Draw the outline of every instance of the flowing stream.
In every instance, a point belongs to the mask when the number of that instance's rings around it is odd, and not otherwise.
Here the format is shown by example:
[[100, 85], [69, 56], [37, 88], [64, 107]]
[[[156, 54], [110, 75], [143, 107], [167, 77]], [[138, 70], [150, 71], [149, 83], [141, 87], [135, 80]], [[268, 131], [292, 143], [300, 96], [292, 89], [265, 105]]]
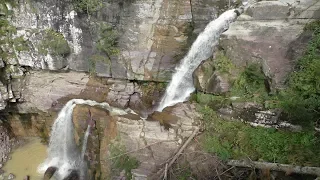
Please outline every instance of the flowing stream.
[[243, 8], [237, 9], [229, 10], [220, 15], [218, 18], [212, 21], [208, 24], [203, 32], [197, 37], [196, 41], [192, 44], [191, 48], [188, 53], [184, 58], [181, 63], [176, 69], [176, 71], [172, 78], [172, 79], [159, 105], [156, 110], [161, 112], [165, 107], [174, 105], [174, 104], [185, 101], [189, 96], [195, 89], [193, 83], [193, 77], [192, 75], [196, 68], [200, 65], [202, 61], [208, 59], [213, 53], [213, 48], [218, 44], [220, 36], [223, 32], [227, 30], [229, 26], [237, 17], [237, 16], [243, 12]]
[[57, 167], [58, 169], [54, 176], [57, 179], [62, 179], [68, 175], [72, 170], [80, 171], [81, 179], [85, 179], [85, 172], [83, 159], [90, 130], [90, 124], [85, 134], [83, 143], [82, 152], [80, 152], [78, 147], [75, 142], [74, 131], [74, 127], [72, 119], [72, 114], [74, 107], [78, 104], [85, 104], [91, 106], [99, 106], [110, 111], [110, 114], [114, 114], [121, 115], [127, 114], [127, 112], [123, 110], [111, 107], [106, 103], [98, 103], [94, 101], [90, 100], [77, 99], [73, 99], [66, 103], [60, 112], [52, 127], [48, 151], [48, 156], [46, 160], [38, 167], [38, 171], [43, 174], [47, 169], [49, 167]]
[[89, 124], [85, 133], [83, 142], [82, 147], [81, 156], [81, 160], [84, 161], [84, 156], [86, 151], [88, 138], [90, 133], [90, 129], [91, 127]]

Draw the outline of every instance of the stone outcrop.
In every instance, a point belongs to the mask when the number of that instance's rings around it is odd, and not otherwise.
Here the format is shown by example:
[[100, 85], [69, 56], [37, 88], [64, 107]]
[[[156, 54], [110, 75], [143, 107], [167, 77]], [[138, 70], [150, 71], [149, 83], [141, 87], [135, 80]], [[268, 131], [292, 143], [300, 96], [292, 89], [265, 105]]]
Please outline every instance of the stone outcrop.
[[251, 63], [258, 63], [262, 66], [264, 74], [270, 81], [271, 89], [278, 88], [283, 88], [286, 79], [288, 75], [293, 69], [297, 60], [304, 51], [311, 37], [311, 33], [303, 30], [306, 23], [318, 18], [320, 11], [320, 5], [318, 1], [305, 1], [286, 1], [286, 3], [279, 1], [260, 1], [249, 6], [246, 12], [239, 17], [236, 22], [232, 23], [228, 30], [222, 35], [219, 47], [236, 67], [231, 74], [222, 74], [214, 67], [215, 57], [208, 59], [205, 63], [201, 64], [194, 74], [194, 83], [197, 89], [204, 92], [216, 94], [220, 94], [228, 91], [231, 85], [230, 80], [237, 76], [238, 71], [242, 69]]
[[[100, 102], [107, 102], [114, 106], [135, 109], [139, 115], [133, 114], [114, 116], [101, 109], [84, 106], [77, 106], [74, 111], [74, 120], [78, 145], [87, 127], [88, 109], [92, 112], [95, 123], [89, 139], [86, 156], [91, 173], [96, 179], [105, 178], [111, 165], [109, 157], [110, 153], [109, 145], [118, 137], [127, 150], [134, 152], [129, 154], [139, 160], [140, 166], [132, 171], [134, 176], [143, 179], [153, 172], [175, 152], [184, 139], [190, 135], [197, 124], [198, 115], [193, 105], [181, 104], [165, 109], [163, 113], [155, 112], [146, 120], [139, 117], [148, 113], [157, 104], [166, 86], [165, 82], [170, 80], [175, 67], [187, 52], [195, 36], [202, 31], [207, 23], [218, 16], [228, 5], [228, 1], [190, 0], [169, 0], [103, 1], [100, 11], [89, 14], [76, 12], [70, 0], [47, 0], [43, 1], [29, 0], [20, 0], [19, 5], [13, 8], [14, 16], [10, 16], [10, 22], [18, 29], [15, 38], [20, 38], [27, 43], [28, 49], [10, 48], [5, 45], [1, 45], [1, 50], [11, 51], [15, 56], [6, 60], [0, 59], [1, 76], [0, 89], [0, 110], [5, 110], [1, 113], [8, 119], [16, 136], [39, 136], [47, 140], [51, 125], [57, 113], [67, 101], [73, 98], [91, 99]], [[302, 0], [298, 3], [292, 0], [286, 0], [287, 4], [277, 1], [258, 2], [248, 9], [247, 14], [241, 15], [237, 21], [230, 26], [221, 39], [220, 47], [237, 67], [243, 67], [252, 62], [258, 62], [262, 64], [265, 75], [272, 79], [272, 87], [281, 87], [287, 75], [291, 70], [310, 37], [308, 33], [302, 33], [304, 25], [311, 19], [319, 18], [320, 3], [316, 0]], [[217, 94], [229, 91], [230, 77], [218, 72], [211, 62], [207, 61], [195, 73], [195, 83], [200, 91]], [[117, 46], [119, 52], [109, 57], [96, 49], [101, 35], [100, 28], [105, 25], [120, 33]], [[104, 78], [92, 78], [88, 74], [92, 67], [98, 76]], [[91, 60], [96, 55], [102, 56], [104, 60], [97, 59]], [[232, 109], [224, 109], [225, 114], [232, 113]]]
[[50, 180], [51, 178], [57, 170], [57, 167], [47, 167], [49, 168], [45, 171], [44, 176], [44, 180]]
[[304, 26], [313, 19], [317, 19], [319, 12], [320, 6], [319, 2], [315, 0], [311, 1], [304, 0], [302, 1], [289, 1], [286, 3], [278, 1], [264, 1], [258, 2], [248, 8], [247, 12], [239, 17], [238, 20], [231, 25], [228, 31], [223, 34], [220, 45], [235, 65], [239, 67], [243, 67], [252, 62], [259, 63], [263, 66], [264, 74], [272, 80], [272, 88], [278, 88], [282, 87], [287, 76], [292, 70], [298, 57], [302, 52], [311, 36], [311, 34], [303, 33]]
[[198, 67], [195, 71], [193, 75], [194, 77], [194, 84], [197, 90], [208, 93], [215, 94], [220, 94], [228, 92], [230, 88], [231, 80], [232, 79], [230, 74], [220, 72], [216, 69], [212, 60], [207, 60]]
[[[26, 85], [22, 92], [24, 101], [13, 105], [14, 109], [19, 111], [21, 113], [38, 113], [54, 111], [56, 112], [60, 110], [69, 99], [76, 98], [89, 99], [101, 102], [105, 101], [116, 107], [125, 108], [129, 107], [140, 112], [146, 111], [158, 102], [166, 86], [164, 83], [159, 83], [153, 82], [147, 83], [113, 79], [89, 78], [89, 75], [81, 72], [73, 72], [55, 73], [47, 71], [31, 71], [25, 75], [24, 82]], [[8, 111], [11, 111], [9, 107]]]
[[10, 129], [10, 127], [7, 123], [2, 120], [0, 120], [0, 167], [0, 172], [4, 162], [5, 163], [8, 159], [8, 156], [11, 151], [13, 146], [12, 145], [14, 138], [14, 137]]
[[[13, 36], [19, 42], [12, 47], [7, 44], [2, 45], [2, 49], [15, 55], [10, 58], [0, 62], [0, 66], [5, 70], [0, 85], [0, 109], [4, 109], [8, 102], [18, 102], [27, 101], [20, 110], [32, 108], [32, 104], [28, 103], [36, 94], [42, 96], [49, 88], [33, 92], [29, 90], [27, 81], [35, 81], [32, 74], [29, 76], [30, 69], [47, 70], [54, 70], [62, 73], [59, 79], [69, 77], [73, 79], [76, 73], [67, 70], [87, 72], [93, 69], [98, 76], [130, 80], [163, 81], [169, 81], [176, 65], [186, 53], [195, 35], [201, 31], [209, 21], [215, 18], [229, 6], [228, 1], [168, 1], [164, 0], [140, 1], [125, 1], [117, 2], [101, 1], [103, 5], [95, 12], [90, 13], [80, 12], [68, 1], [33, 1], [22, 0], [16, 6], [7, 8], [15, 15], [8, 17], [12, 25], [17, 31]], [[272, 79], [272, 87], [281, 87], [287, 74], [291, 71], [296, 59], [310, 38], [310, 34], [301, 34], [304, 24], [308, 22], [307, 18], [318, 18], [319, 2], [312, 0], [305, 0], [297, 2], [290, 0], [285, 3], [277, 1], [262, 1], [254, 4], [247, 9], [247, 13], [241, 16], [224, 34], [221, 40], [221, 47], [236, 66], [242, 67], [251, 62], [258, 62], [262, 64], [265, 75]], [[201, 86], [199, 90], [211, 93], [223, 93], [229, 90], [228, 77], [213, 71], [208, 74], [198, 73], [195, 83]], [[129, 91], [125, 93], [115, 89], [110, 91], [108, 101], [116, 103], [122, 107], [132, 105], [141, 106], [141, 102], [137, 104], [143, 95], [143, 90], [134, 85], [134, 92], [130, 85], [121, 91]], [[117, 47], [120, 53], [108, 57], [98, 50], [97, 46], [101, 37], [101, 28], [105, 26], [112, 26], [119, 34]], [[67, 95], [71, 83], [81, 83], [69, 94], [79, 94], [79, 91], [88, 80], [85, 74], [79, 74], [83, 79], [76, 82], [64, 83], [60, 82], [52, 86], [67, 87], [56, 94], [45, 97], [49, 101], [35, 104], [42, 111], [50, 106], [57, 99]], [[56, 73], [49, 72], [45, 73], [39, 72], [41, 79], [54, 80], [50, 77], [59, 77]], [[231, 6], [237, 3], [231, 1]], [[41, 84], [33, 84], [37, 86]]]
[[[109, 172], [111, 164], [110, 159], [110, 152], [108, 156], [108, 151], [111, 151], [109, 146], [117, 139], [121, 144], [125, 146], [125, 152], [133, 152], [129, 155], [136, 158], [140, 163], [138, 169], [133, 170], [133, 176], [147, 176], [156, 171], [162, 163], [166, 161], [169, 157], [173, 155], [185, 138], [189, 137], [198, 123], [199, 115], [195, 110], [195, 106], [188, 104], [180, 104], [172, 108], [167, 109], [161, 113], [155, 113], [152, 117], [145, 120], [134, 114], [129, 114], [121, 116], [113, 116], [104, 110], [85, 106], [77, 106], [74, 111], [73, 120], [74, 121], [78, 139], [80, 140], [84, 134], [88, 125], [88, 111], [90, 111], [95, 124], [91, 132], [89, 137], [86, 155], [91, 172], [95, 172], [94, 176], [105, 179]], [[161, 126], [164, 122], [166, 126]]]
[[[97, 51], [97, 44], [100, 34], [99, 30], [102, 25], [114, 26], [119, 33], [118, 46], [120, 53], [107, 61], [97, 61], [94, 66], [96, 72], [99, 76], [128, 79], [168, 81], [175, 66], [178, 61], [177, 56], [182, 57], [185, 53], [184, 47], [188, 47], [188, 37], [192, 30], [192, 18], [190, 1], [171, 1], [157, 0], [147, 1], [143, 0], [134, 2], [127, 1], [121, 2], [111, 2], [101, 0], [102, 5], [98, 11], [89, 15], [82, 12], [78, 12], [74, 8], [72, 2], [66, 1], [56, 1], [48, 0], [46, 1], [22, 1], [13, 9], [14, 13], [11, 20], [13, 25], [18, 29], [17, 36], [21, 36], [28, 43], [29, 49], [16, 53], [15, 63], [24, 66], [28, 66], [33, 68], [54, 70], [69, 69], [77, 71], [89, 71], [91, 64], [90, 60], [97, 54], [104, 56]], [[61, 41], [66, 41], [68, 45], [66, 49], [70, 48], [70, 52], [66, 51], [60, 52], [60, 49], [51, 49], [51, 46], [58, 42], [48, 39], [53, 31], [55, 36], [61, 35]], [[46, 43], [49, 43], [47, 48]]]
[[1, 137], [0, 142], [1, 140], [0, 151], [1, 149], [0, 156], [1, 160], [0, 162], [3, 163], [7, 161], [7, 156], [10, 152], [11, 151], [10, 138], [7, 134], [7, 130], [5, 130], [2, 126], [1, 128], [1, 132], [0, 137], [1, 135], [0, 139]]
[[[27, 104], [34, 95], [41, 93], [48, 92], [46, 88], [37, 92], [24, 91], [27, 86], [25, 76], [29, 76], [29, 70], [53, 70], [57, 72], [63, 72], [61, 78], [67, 77], [67, 70], [86, 72], [92, 71], [99, 76], [133, 80], [169, 81], [176, 65], [186, 53], [194, 37], [193, 29], [198, 34], [208, 22], [217, 16], [217, 5], [208, 1], [199, 2], [183, 1], [151, 0], [111, 2], [106, 0], [101, 0], [102, 4], [97, 10], [88, 14], [75, 8], [74, 3], [66, 0], [61, 1], [49, 0], [44, 1], [22, 0], [14, 6], [8, 4], [1, 4], [8, 9], [7, 18], [12, 28], [17, 31], [10, 35], [14, 41], [13, 46], [9, 43], [1, 45], [1, 50], [12, 55], [5, 59], [1, 59], [0, 65], [4, 70], [1, 76], [5, 77], [0, 84], [1, 95], [0, 100], [0, 109], [5, 109], [7, 102], [22, 102], [26, 97]], [[109, 56], [98, 50], [98, 44], [101, 39], [103, 27], [111, 27], [118, 32], [117, 47], [119, 53]], [[48, 108], [53, 99], [64, 96], [68, 93], [67, 88], [54, 95], [49, 95], [47, 104], [37, 104], [41, 111]], [[50, 76], [55, 77], [60, 75], [39, 72], [44, 79], [53, 80]], [[125, 100], [113, 100], [118, 101], [123, 107], [128, 99], [122, 96]], [[70, 75], [72, 80], [75, 75], [72, 71]], [[134, 93], [136, 98], [142, 93]], [[79, 82], [85, 83], [86, 77]], [[61, 85], [66, 83], [59, 82], [55, 85]], [[203, 14], [205, 9], [209, 14]], [[22, 92], [26, 92], [25, 97]]]

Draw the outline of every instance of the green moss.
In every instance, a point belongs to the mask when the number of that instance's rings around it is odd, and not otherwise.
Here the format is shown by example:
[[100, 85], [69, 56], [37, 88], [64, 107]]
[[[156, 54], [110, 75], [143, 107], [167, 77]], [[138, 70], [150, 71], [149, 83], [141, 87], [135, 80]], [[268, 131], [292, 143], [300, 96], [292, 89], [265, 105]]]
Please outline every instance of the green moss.
[[52, 29], [48, 29], [45, 31], [44, 38], [41, 42], [38, 48], [40, 54], [47, 55], [48, 53], [55, 56], [61, 55], [59, 56], [66, 56], [70, 54], [71, 52], [71, 50], [68, 44], [68, 43], [62, 34]]
[[320, 21], [314, 21], [316, 22], [307, 25], [306, 28], [314, 31], [312, 39], [309, 43], [306, 51], [303, 55], [298, 61], [297, 65], [294, 71], [290, 74], [287, 84], [288, 88], [280, 92], [278, 96], [275, 98], [275, 102], [276, 106], [284, 110], [288, 115], [288, 116], [293, 122], [309, 126], [320, 119], [320, 77]]
[[98, 52], [92, 56], [89, 60], [90, 67], [89, 71], [91, 75], [95, 74], [96, 70], [95, 71], [96, 62], [104, 62], [108, 64], [111, 64], [111, 56], [117, 55], [121, 52], [120, 51], [117, 45], [119, 36], [117, 31], [110, 26], [105, 24], [100, 24], [99, 31], [99, 38], [96, 43], [96, 47], [95, 47]]
[[17, 31], [16, 27], [12, 26], [5, 16], [1, 16], [0, 19], [0, 46], [6, 48], [0, 48], [0, 56], [2, 59], [2, 60], [6, 61], [11, 58], [15, 58], [15, 53], [9, 52], [14, 50], [19, 52], [21, 51], [25, 51], [29, 50], [28, 42], [23, 39], [23, 36], [18, 37], [14, 37], [17, 32]]
[[103, 8], [103, 0], [72, 0], [72, 3], [74, 8], [76, 12], [82, 13], [91, 14], [95, 12], [96, 12], [102, 8]]
[[19, 36], [21, 37], [16, 37], [18, 38], [13, 39], [13, 43], [16, 51], [20, 52], [23, 51], [28, 51], [29, 49], [28, 43], [23, 39], [23, 36]]
[[320, 20], [315, 20], [317, 21], [313, 21], [305, 25], [304, 30], [307, 31], [307, 30], [314, 31], [318, 29], [319, 29], [320, 25]]
[[13, 7], [16, 7], [17, 3], [15, 0], [0, 0], [0, 13], [1, 15], [6, 17], [12, 15], [13, 13], [13, 11], [8, 9], [7, 5], [9, 5]]
[[110, 56], [119, 54], [120, 51], [118, 47], [117, 47], [119, 35], [118, 32], [109, 25], [102, 24], [100, 27], [99, 38], [99, 39], [96, 46], [97, 50], [101, 52], [106, 54], [109, 58], [110, 60]]
[[204, 133], [204, 137], [202, 141], [203, 148], [210, 153], [215, 153], [225, 160], [231, 158], [240, 159], [248, 157], [253, 160], [261, 160], [270, 162], [287, 163], [301, 165], [316, 166], [320, 166], [320, 149], [318, 148], [320, 144], [319, 140], [312, 131], [306, 132], [291, 132], [272, 129], [260, 128], [256, 128], [239, 122], [227, 121], [223, 120], [210, 108], [206, 106], [198, 106], [198, 110], [202, 113], [207, 132]]
[[223, 73], [225, 73], [230, 74], [232, 70], [236, 69], [235, 68], [235, 65], [232, 63], [230, 59], [226, 57], [222, 51], [218, 51], [216, 54], [216, 56], [214, 60], [214, 66], [218, 72]]
[[218, 109], [226, 105], [231, 103], [228, 97], [216, 95], [203, 93], [201, 92], [196, 92], [198, 93], [193, 93], [191, 96], [190, 101], [193, 101], [202, 105], [206, 105], [214, 109]]
[[249, 66], [245, 68], [245, 69], [234, 82], [231, 89], [230, 95], [232, 96], [236, 96], [240, 97], [240, 100], [242, 100], [249, 101], [247, 100], [254, 101], [259, 103], [263, 103], [268, 97], [268, 94], [266, 86], [265, 87], [266, 78], [263, 73], [261, 68], [260, 65], [256, 64], [250, 64]]
[[111, 63], [110, 59], [108, 57], [97, 54], [92, 55], [89, 59], [89, 71], [91, 75], [94, 75], [96, 73], [96, 69], [95, 69], [97, 61], [98, 62], [103, 62], [110, 65]]
[[112, 169], [111, 171], [114, 175], [114, 173], [119, 173], [124, 170], [125, 172], [126, 179], [131, 179], [132, 177], [131, 170], [137, 168], [139, 164], [139, 163], [135, 158], [128, 156], [129, 155], [124, 153], [126, 153], [126, 149], [124, 145], [123, 145], [118, 141], [116, 141], [109, 145], [109, 149]]

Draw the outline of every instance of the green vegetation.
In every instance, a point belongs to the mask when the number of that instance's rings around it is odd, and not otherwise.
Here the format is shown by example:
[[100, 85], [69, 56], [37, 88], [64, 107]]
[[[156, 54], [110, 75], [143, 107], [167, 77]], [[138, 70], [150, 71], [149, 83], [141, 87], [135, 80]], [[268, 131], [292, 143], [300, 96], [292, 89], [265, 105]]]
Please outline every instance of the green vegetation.
[[59, 56], [64, 56], [64, 57], [70, 54], [71, 50], [68, 44], [68, 43], [62, 34], [52, 29], [47, 29], [45, 32], [44, 37], [39, 46], [39, 53], [46, 55], [49, 53], [50, 54], [56, 56], [61, 55]]
[[105, 53], [108, 57], [110, 60], [110, 56], [115, 55], [120, 53], [119, 48], [117, 47], [119, 35], [117, 31], [109, 25], [104, 25], [103, 23], [100, 28], [100, 37], [97, 43], [97, 47], [96, 47], [100, 52]]
[[7, 4], [8, 4], [13, 7], [15, 7], [17, 5], [17, 1], [15, 0], [0, 0], [0, 6], [4, 6], [0, 8], [1, 10], [0, 10], [1, 14], [3, 11], [2, 10], [5, 9], [6, 9], [7, 12], [8, 10], [8, 9], [6, 5]]
[[229, 96], [238, 96], [240, 101], [253, 101], [262, 104], [267, 108], [280, 108], [286, 113], [289, 121], [308, 127], [312, 127], [314, 122], [319, 121], [320, 117], [320, 61], [320, 21], [315, 21], [305, 26], [305, 30], [312, 31], [313, 35], [312, 39], [309, 43], [307, 49], [303, 55], [298, 61], [295, 71], [292, 72], [288, 78], [287, 83], [287, 88], [279, 91], [275, 94], [271, 96], [268, 92], [266, 85], [267, 80], [258, 64], [252, 64], [247, 67], [234, 82]]
[[235, 80], [232, 86], [231, 93], [230, 91], [231, 96], [236, 96], [240, 97], [240, 100], [247, 100], [245, 101], [251, 100], [259, 103], [263, 103], [268, 97], [268, 93], [265, 85], [266, 79], [266, 78], [263, 73], [261, 67], [257, 64], [251, 64], [247, 67], [246, 67], [244, 71], [240, 73], [239, 77]]
[[[306, 25], [305, 30], [312, 31], [313, 33], [312, 39], [303, 55], [298, 61], [295, 69], [288, 77], [286, 89], [280, 90], [271, 94], [270, 92], [268, 79], [264, 74], [260, 64], [249, 64], [239, 75], [237, 79], [233, 80], [232, 87], [229, 93], [224, 97], [198, 93], [194, 95], [191, 99], [195, 100], [199, 103], [207, 105], [213, 108], [223, 106], [223, 104], [230, 104], [229, 97], [240, 97], [235, 101], [252, 101], [264, 105], [265, 108], [278, 108], [282, 109], [287, 118], [287, 120], [295, 124], [299, 124], [305, 127], [313, 127], [314, 123], [319, 123], [320, 119], [320, 55], [320, 21], [318, 20]], [[230, 61], [222, 53], [217, 55], [214, 65], [218, 71], [227, 73], [236, 70]]]
[[15, 53], [12, 53], [14, 50], [19, 52], [22, 51], [27, 51], [29, 48], [28, 44], [23, 38], [23, 36], [17, 37], [14, 36], [18, 33], [16, 27], [12, 26], [8, 20], [7, 21], [8, 16], [12, 15], [13, 12], [8, 10], [7, 5], [5, 4], [9, 4], [12, 6], [16, 5], [14, 1], [4, 0], [0, 0], [0, 46], [3, 48], [0, 48], [0, 58], [5, 61], [9, 60], [7, 59], [15, 58]]
[[72, 3], [74, 8], [76, 12], [82, 13], [91, 14], [99, 10], [103, 7], [103, 0], [72, 0]]
[[120, 52], [119, 48], [117, 47], [118, 41], [119, 36], [117, 31], [112, 28], [111, 26], [103, 24], [101, 24], [99, 30], [99, 38], [96, 44], [96, 48], [98, 52], [98, 53], [94, 55], [89, 59], [90, 65], [89, 73], [94, 74], [95, 72], [95, 66], [97, 62], [104, 62], [108, 64], [111, 64], [111, 56], [116, 55], [118, 55]]
[[231, 60], [224, 55], [223, 52], [219, 51], [216, 54], [216, 56], [214, 62], [214, 66], [218, 72], [223, 73], [225, 73], [230, 74], [232, 70], [236, 69], [235, 68], [234, 64], [231, 61]]
[[14, 46], [16, 51], [20, 52], [23, 51], [28, 51], [29, 49], [28, 43], [23, 39], [23, 36], [19, 36], [21, 37], [14, 38], [13, 41]]
[[173, 172], [168, 175], [170, 177], [167, 179], [178, 180], [186, 180], [195, 179], [194, 175], [192, 173], [189, 165], [185, 165], [183, 166], [175, 167], [171, 170], [169, 170]]
[[124, 145], [120, 144], [120, 142], [116, 141], [109, 145], [109, 149], [111, 162], [111, 172], [114, 174], [118, 174], [122, 171], [124, 170], [125, 172], [126, 179], [131, 179], [132, 177], [131, 170], [137, 168], [139, 164], [139, 163], [135, 158], [131, 157], [127, 154], [124, 153], [126, 153], [126, 149]]
[[319, 30], [320, 24], [320, 20], [316, 20], [316, 21], [311, 22], [305, 25], [304, 30], [306, 31], [310, 30], [308, 31], [314, 31]]
[[[286, 89], [279, 90], [273, 94], [269, 93], [268, 84], [268, 80], [263, 73], [260, 65], [256, 64], [250, 64], [239, 74], [238, 78], [234, 80], [231, 91], [225, 96], [217, 96], [199, 93], [194, 94], [190, 100], [198, 102], [198, 111], [202, 114], [206, 130], [203, 137], [202, 142], [203, 148], [210, 153], [215, 153], [225, 160], [230, 158], [237, 159], [249, 158], [253, 160], [293, 164], [309, 166], [320, 166], [320, 141], [319, 134], [312, 128], [305, 127], [313, 127], [313, 122], [319, 122], [320, 118], [320, 21], [316, 21], [305, 26], [305, 30], [314, 32], [311, 40], [304, 54], [298, 61], [294, 71], [288, 77]], [[230, 104], [230, 96], [235, 96], [240, 97], [239, 101], [252, 101], [262, 104], [267, 108], [281, 108], [291, 122], [304, 126], [304, 131], [300, 132], [291, 132], [283, 130], [269, 129], [257, 127], [252, 127], [239, 121], [226, 121], [221, 119], [215, 112], [216, 106], [220, 107]], [[217, 55], [218, 65], [216, 67], [224, 72], [230, 72], [231, 66], [223, 55]]]
[[198, 105], [198, 110], [202, 113], [205, 124], [207, 130], [204, 135], [203, 141], [203, 148], [210, 153], [215, 153], [225, 160], [231, 158], [239, 159], [240, 158], [249, 158], [252, 160], [260, 160], [272, 162], [296, 164], [299, 165], [310, 165], [319, 166], [320, 164], [320, 141], [314, 135], [312, 131], [306, 132], [290, 132], [272, 129], [258, 128], [252, 127], [241, 122], [225, 121], [219, 118], [219, 117], [212, 109], [207, 106]]
[[303, 125], [312, 126], [312, 123], [320, 120], [320, 56], [320, 22], [319, 20], [307, 25], [305, 29], [312, 30], [313, 34], [312, 40], [310, 41], [306, 51], [302, 57], [299, 60], [294, 72], [292, 72], [288, 80], [288, 88], [280, 92], [278, 96], [274, 98], [275, 106], [280, 108], [284, 110], [287, 114], [291, 121], [298, 123]]
[[190, 100], [191, 101], [198, 103], [202, 105], [205, 105], [215, 110], [220, 108], [227, 104], [229, 104], [231, 103], [229, 98], [224, 96], [208, 94], [203, 93], [199, 92], [192, 94]]
[[102, 55], [96, 54], [92, 55], [89, 59], [89, 71], [91, 75], [94, 75], [96, 72], [96, 63], [99, 62], [105, 62], [107, 64], [111, 65], [111, 60], [107, 57]]

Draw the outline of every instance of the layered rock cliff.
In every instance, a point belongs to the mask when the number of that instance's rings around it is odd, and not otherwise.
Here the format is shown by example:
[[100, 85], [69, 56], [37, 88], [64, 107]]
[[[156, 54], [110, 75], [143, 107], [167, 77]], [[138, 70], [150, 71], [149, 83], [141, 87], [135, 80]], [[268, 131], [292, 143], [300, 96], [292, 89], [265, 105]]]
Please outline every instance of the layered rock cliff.
[[[100, 102], [106, 101], [117, 107], [134, 109], [142, 115], [159, 100], [176, 66], [186, 53], [198, 33], [204, 29], [206, 24], [228, 8], [229, 1], [189, 0], [97, 0], [98, 4], [91, 6], [80, 7], [71, 0], [47, 0], [43, 1], [33, 0], [20, 0], [13, 4], [1, 3], [1, 18], [6, 19], [10, 25], [2, 26], [5, 30], [1, 37], [1, 51], [6, 55], [1, 55], [0, 104], [1, 113], [10, 123], [16, 136], [40, 136], [47, 140], [51, 125], [57, 113], [67, 101], [73, 98], [91, 99]], [[303, 28], [306, 23], [319, 17], [320, 3], [316, 0], [262, 1], [254, 4], [224, 33], [218, 48], [237, 68], [241, 68], [253, 62], [257, 62], [262, 65], [264, 74], [270, 79], [270, 87], [275, 88], [282, 87], [288, 73], [292, 71], [297, 58], [310, 38], [310, 34], [304, 33]], [[145, 149], [143, 153], [133, 154], [141, 163], [141, 167], [136, 172], [136, 176], [143, 176], [153, 171], [176, 150], [182, 139], [190, 135], [198, 117], [193, 106], [181, 105], [167, 111], [173, 115], [166, 118], [175, 122], [162, 122], [167, 116], [157, 114], [151, 118], [170, 127], [168, 131], [159, 126], [159, 122], [146, 122], [136, 117], [127, 116], [121, 117], [111, 117], [108, 113], [98, 109], [92, 110], [97, 121], [97, 131], [92, 142], [94, 147], [101, 147], [97, 150], [101, 157], [91, 155], [94, 161], [99, 161], [102, 167], [106, 167], [108, 145], [117, 135], [121, 137], [127, 149], [132, 150], [142, 148], [156, 142], [167, 140], [173, 141]], [[219, 73], [214, 65], [215, 57], [201, 65], [195, 74], [195, 81], [198, 90], [213, 93], [228, 92], [230, 85], [229, 78]], [[83, 121], [87, 107], [80, 107], [75, 110], [74, 118], [79, 136], [83, 135], [86, 125]], [[107, 172], [102, 172], [99, 176], [105, 176]], [[7, 36], [14, 41], [7, 41]], [[170, 152], [165, 155], [163, 151]], [[238, 3], [232, 2], [234, 6]]]
[[[228, 2], [194, 1], [142, 1], [102, 1], [88, 12], [81, 10], [74, 1], [48, 1], [20, 1], [11, 5], [7, 2], [0, 5], [7, 10], [3, 13], [14, 31], [7, 30], [8, 33], [3, 35], [12, 38], [13, 42], [3, 41], [1, 47], [8, 55], [2, 57], [1, 65], [3, 70], [1, 84], [1, 109], [5, 108], [7, 102], [20, 102], [30, 98], [30, 93], [22, 91], [30, 88], [27, 84], [34, 78], [38, 77], [42, 79], [48, 78], [47, 73], [33, 72], [35, 70], [48, 70], [52, 73], [52, 77], [61, 72], [70, 73], [69, 82], [77, 81], [77, 76], [86, 76], [81, 83], [85, 84], [89, 81], [85, 73], [90, 72], [101, 77], [114, 78], [128, 80], [168, 82], [170, 79], [175, 67], [186, 53], [196, 35], [204, 28], [207, 23], [228, 7]], [[247, 10], [246, 14], [242, 15], [223, 36], [220, 46], [235, 65], [240, 67], [252, 62], [258, 62], [263, 65], [264, 73], [272, 80], [272, 87], [281, 87], [287, 75], [292, 69], [296, 58], [302, 51], [296, 47], [305, 45], [310, 36], [303, 33], [304, 24], [313, 19], [318, 18], [319, 4], [316, 0], [307, 0], [296, 2], [292, 0], [287, 2], [271, 1], [264, 1], [256, 3]], [[214, 84], [219, 85], [219, 78], [210, 77]], [[111, 44], [114, 48], [108, 49], [107, 43]], [[81, 74], [75, 75], [71, 71], [76, 71]], [[65, 90], [62, 94], [69, 94]], [[78, 90], [70, 94], [77, 94]], [[100, 47], [105, 44], [106, 48]]]

